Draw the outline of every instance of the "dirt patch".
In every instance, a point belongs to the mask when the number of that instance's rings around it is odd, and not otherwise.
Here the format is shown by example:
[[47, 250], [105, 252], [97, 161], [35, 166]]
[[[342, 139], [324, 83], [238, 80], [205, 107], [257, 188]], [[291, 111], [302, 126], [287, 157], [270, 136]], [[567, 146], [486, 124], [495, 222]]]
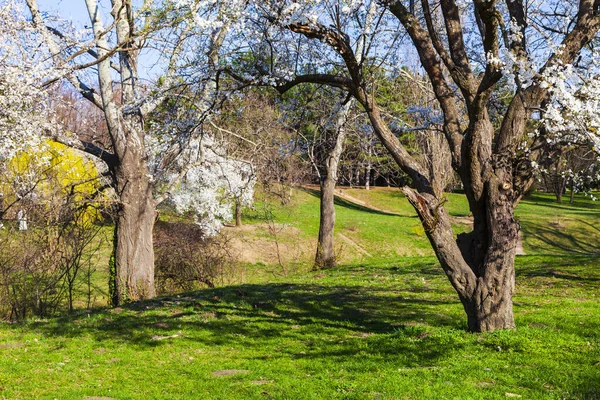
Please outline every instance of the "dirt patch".
[[23, 343], [13, 342], [9, 343], [6, 343], [0, 344], [0, 349], [4, 349], [15, 348], [23, 347], [24, 345]]
[[351, 239], [343, 234], [338, 232], [338, 236], [341, 238], [348, 244], [358, 252], [363, 255], [369, 257], [374, 257], [369, 253], [363, 248]]
[[274, 380], [268, 380], [260, 379], [262, 380], [257, 380], [249, 382], [253, 385], [262, 385], [269, 384], [274, 382]]
[[458, 224], [456, 225], [460, 224], [472, 226], [473, 224], [473, 217], [466, 216], [468, 217], [462, 216], [451, 216], [450, 219], [451, 219], [451, 223]]
[[237, 260], [244, 263], [254, 263], [277, 264], [280, 262], [286, 264], [306, 259], [308, 255], [314, 252], [314, 245], [313, 240], [303, 237], [301, 230], [295, 227], [278, 224], [271, 227], [267, 224], [259, 224], [255, 225], [247, 225], [239, 227], [225, 227], [222, 231], [228, 236], [230, 249]]
[[152, 341], [157, 341], [176, 338], [182, 336], [182, 332], [178, 332], [178, 333], [172, 335], [166, 336], [162, 336], [156, 335], [151, 338]]

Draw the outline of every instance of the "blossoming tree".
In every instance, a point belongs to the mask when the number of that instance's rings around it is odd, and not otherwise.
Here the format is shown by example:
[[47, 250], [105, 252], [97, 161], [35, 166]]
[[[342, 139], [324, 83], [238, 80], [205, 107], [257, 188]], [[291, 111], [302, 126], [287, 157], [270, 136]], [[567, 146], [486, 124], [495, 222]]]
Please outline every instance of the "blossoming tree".
[[[168, 0], [158, 3], [146, 1], [138, 6], [131, 0], [113, 0], [108, 3], [108, 13], [99, 0], [84, 0], [89, 16], [88, 27], [80, 31], [41, 12], [36, 0], [25, 0], [33, 23], [28, 27], [33, 38], [41, 41], [45, 47], [54, 76], [44, 80], [26, 70], [26, 75], [38, 80], [35, 85], [38, 94], [49, 82], [65, 81], [78, 90], [82, 97], [96, 106], [103, 113], [111, 145], [107, 149], [96, 143], [83, 141], [76, 135], [66, 135], [51, 128], [44, 131], [58, 141], [93, 155], [107, 166], [117, 198], [118, 209], [115, 234], [113, 296], [113, 304], [155, 296], [152, 233], [156, 207], [173, 193], [180, 193], [186, 188], [197, 189], [195, 181], [208, 179], [205, 173], [211, 160], [202, 157], [202, 137], [209, 135], [201, 128], [218, 101], [218, 89], [220, 52], [227, 48], [227, 36], [235, 33], [237, 21], [245, 2], [235, 0], [219, 1]], [[177, 105], [174, 111], [182, 117], [175, 123], [164, 122], [159, 128], [150, 123], [152, 114], [166, 103]], [[193, 201], [206, 203], [205, 208], [215, 207], [216, 196], [206, 197], [197, 196]], [[239, 169], [231, 167], [224, 173], [210, 175], [215, 179], [239, 173]], [[152, 71], [145, 71], [144, 64], [153, 63]], [[227, 158], [222, 153], [220, 162], [227, 164]]]
[[[512, 296], [515, 282], [514, 263], [519, 227], [514, 217], [514, 208], [535, 179], [531, 163], [538, 163], [543, 155], [547, 134], [542, 128], [537, 135], [529, 131], [531, 119], [552, 115], [552, 106], [558, 104], [564, 112], [578, 115], [578, 129], [593, 133], [598, 104], [593, 102], [574, 110], [574, 104], [589, 100], [589, 91], [594, 92], [598, 80], [579, 83], [578, 95], [566, 84], [560, 85], [560, 74], [581, 64], [581, 58], [589, 65], [595, 54], [586, 47], [594, 40], [600, 28], [600, 0], [580, 0], [576, 3], [553, 0], [526, 2], [519, 0], [440, 0], [434, 8], [429, 0], [348, 0], [332, 2], [312, 1], [299, 2], [280, 0], [262, 8], [266, 19], [279, 28], [280, 36], [290, 32], [305, 40], [287, 48], [300, 59], [316, 52], [327, 52], [341, 69], [335, 75], [313, 66], [311, 71], [296, 69], [294, 78], [280, 86], [284, 89], [306, 82], [319, 83], [345, 89], [366, 111], [375, 132], [401, 169], [411, 177], [413, 187], [404, 187], [403, 191], [419, 216], [440, 264], [457, 293], [468, 317], [468, 326], [471, 331], [487, 331], [514, 327]], [[435, 186], [436, 171], [424, 168], [395, 135], [389, 120], [374, 95], [376, 89], [369, 75], [369, 69], [373, 64], [390, 65], [390, 74], [403, 63], [401, 58], [383, 58], [388, 52], [383, 48], [370, 59], [362, 61], [352, 46], [355, 29], [339, 21], [357, 21], [375, 1], [378, 7], [378, 22], [390, 24], [385, 32], [376, 29], [373, 34], [381, 36], [370, 41], [408, 54], [411, 47], [418, 57], [418, 63], [428, 76], [443, 117], [443, 133], [451, 151], [453, 168], [460, 177], [474, 219], [472, 232], [455, 237], [440, 188]], [[509, 79], [513, 83], [508, 106], [498, 111], [491, 108], [491, 100], [501, 81]], [[390, 40], [390, 32], [401, 32], [407, 35], [410, 45]], [[574, 100], [567, 104], [559, 99]]]

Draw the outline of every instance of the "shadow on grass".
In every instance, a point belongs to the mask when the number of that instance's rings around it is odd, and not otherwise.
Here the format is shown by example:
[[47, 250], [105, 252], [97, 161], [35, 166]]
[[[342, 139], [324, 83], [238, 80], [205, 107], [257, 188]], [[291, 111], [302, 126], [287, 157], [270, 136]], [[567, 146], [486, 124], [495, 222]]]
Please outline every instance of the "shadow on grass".
[[[440, 306], [459, 305], [453, 301], [417, 298], [408, 292], [404, 296], [395, 294], [388, 290], [362, 286], [330, 286], [314, 284], [276, 284], [243, 285], [205, 290], [129, 304], [121, 308], [95, 311], [89, 318], [83, 312], [69, 318], [42, 323], [30, 324], [27, 329], [34, 329], [48, 336], [72, 338], [91, 335], [98, 343], [109, 341], [122, 342], [142, 348], [165, 345], [174, 340], [183, 340], [200, 343], [205, 346], [242, 346], [260, 354], [266, 348], [277, 346], [283, 340], [291, 349], [282, 348], [280, 356], [290, 353], [299, 358], [348, 357], [366, 351], [372, 355], [399, 354], [408, 350], [415, 363], [425, 364], [447, 351], [455, 351], [455, 347], [445, 345], [427, 333], [428, 326], [444, 326], [462, 331], [466, 328], [462, 321], [441, 313]], [[310, 348], [304, 354], [298, 354], [293, 348], [303, 343]], [[368, 338], [370, 344], [368, 348], [355, 344]]]
[[532, 238], [542, 244], [534, 245], [529, 245], [535, 249], [533, 250], [551, 253], [561, 252], [589, 256], [600, 256], [600, 243], [597, 242], [600, 235], [600, 229], [587, 221], [580, 219], [574, 219], [575, 224], [571, 224], [568, 229], [543, 223], [523, 222], [521, 227], [524, 237], [528, 238]]
[[545, 206], [554, 208], [562, 210], [577, 211], [578, 208], [585, 208], [585, 209], [598, 211], [598, 204], [597, 204], [589, 199], [582, 199], [576, 197], [573, 203], [564, 200], [561, 203], [557, 202], [555, 196], [541, 196], [534, 194], [526, 197], [524, 200], [539, 206]]
[[[338, 206], [357, 211], [380, 215], [400, 217], [412, 217], [417, 218], [417, 215], [412, 215], [396, 213], [387, 212], [380, 210], [375, 209], [352, 202], [342, 198], [335, 193], [334, 204]], [[313, 196], [320, 199], [320, 194], [319, 190], [307, 188], [300, 188], [300, 189]]]

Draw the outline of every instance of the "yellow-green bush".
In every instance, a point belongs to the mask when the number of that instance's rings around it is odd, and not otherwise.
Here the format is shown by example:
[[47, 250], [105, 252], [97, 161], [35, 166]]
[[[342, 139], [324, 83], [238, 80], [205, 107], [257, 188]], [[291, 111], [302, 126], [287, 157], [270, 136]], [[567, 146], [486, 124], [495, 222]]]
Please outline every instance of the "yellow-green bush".
[[98, 171], [94, 163], [80, 153], [62, 144], [52, 141], [48, 141], [39, 149], [19, 153], [14, 157], [3, 164], [0, 179], [0, 199], [3, 210], [17, 200], [22, 199], [41, 213], [69, 201], [74, 209], [85, 212], [86, 217], [82, 221], [90, 222], [99, 218], [99, 214], [92, 205], [88, 204], [99, 188]]

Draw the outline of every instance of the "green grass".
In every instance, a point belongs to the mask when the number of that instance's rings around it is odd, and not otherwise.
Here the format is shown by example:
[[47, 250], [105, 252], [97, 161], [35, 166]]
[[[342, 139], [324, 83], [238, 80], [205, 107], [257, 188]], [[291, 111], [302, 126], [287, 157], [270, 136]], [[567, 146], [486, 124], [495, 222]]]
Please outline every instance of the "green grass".
[[[328, 398], [386, 399], [395, 398], [504, 398], [507, 392], [530, 398], [596, 398], [600, 393], [600, 312], [598, 305], [600, 270], [595, 258], [581, 258], [559, 262], [552, 258], [519, 257], [515, 308], [518, 330], [485, 334], [467, 334], [464, 313], [445, 277], [431, 258], [410, 258], [397, 263], [380, 262], [367, 265], [349, 265], [322, 273], [296, 275], [258, 284], [250, 284], [194, 292], [111, 310], [82, 311], [70, 318], [35, 321], [22, 325], [0, 325], [0, 396], [7, 398], [42, 398], [79, 399], [89, 396], [106, 396], [119, 399], [180, 398], [232, 399], [247, 398], [315, 399]], [[216, 376], [222, 370], [246, 370], [234, 376]]]
[[[397, 188], [381, 188], [376, 190], [344, 189], [345, 193], [366, 203], [367, 207], [336, 198], [336, 242], [340, 249], [342, 262], [352, 262], [385, 259], [395, 260], [405, 256], [434, 256], [433, 252], [420, 223], [412, 207]], [[600, 254], [600, 204], [583, 195], [576, 195], [573, 206], [566, 201], [561, 204], [555, 203], [553, 195], [538, 193], [524, 200], [517, 206], [516, 215], [523, 233], [523, 248], [528, 255], [544, 254], [567, 255], [579, 255]], [[296, 190], [292, 201], [288, 206], [275, 205], [271, 208], [277, 222], [297, 228], [300, 236], [316, 246], [319, 218], [318, 208], [319, 204], [318, 193], [304, 190]], [[457, 193], [447, 193], [445, 206], [452, 217], [458, 217], [454, 225], [456, 234], [470, 229], [468, 223], [469, 209], [465, 196]], [[249, 212], [244, 221], [249, 224], [264, 222], [261, 212]], [[287, 238], [284, 234], [281, 239], [291, 241], [297, 238], [295, 233]], [[355, 245], [366, 251], [370, 256], [356, 249]], [[315, 253], [312, 249], [305, 253], [310, 257]], [[398, 215], [377, 211], [378, 208]], [[354, 242], [349, 244], [341, 235]], [[269, 235], [261, 231], [266, 241]]]
[[[249, 283], [186, 293], [111, 309], [80, 310], [74, 315], [15, 324], [0, 324], [0, 399], [79, 399], [96, 396], [118, 399], [331, 399], [438, 399], [499, 399], [514, 395], [530, 398], [563, 399], [600, 398], [600, 258], [596, 258], [600, 205], [578, 197], [574, 206], [554, 204], [549, 195], [536, 195], [521, 204], [516, 213], [524, 232], [524, 246], [528, 256], [518, 256], [515, 301], [516, 330], [481, 334], [467, 334], [465, 312], [420, 233], [407, 201], [392, 190], [356, 191], [351, 194], [372, 206], [406, 216], [390, 215], [340, 201], [337, 206], [338, 231], [352, 239], [372, 256], [348, 254], [348, 260], [337, 268], [323, 272], [300, 272], [286, 276], [255, 273]], [[297, 192], [291, 206], [275, 206], [276, 222], [297, 228], [299, 236], [310, 238], [316, 234], [318, 199], [309, 192]], [[449, 194], [448, 208], [451, 215], [463, 217], [469, 213], [462, 195]], [[244, 222], [264, 222], [257, 212]], [[248, 268], [268, 270], [271, 266], [257, 265]]]

